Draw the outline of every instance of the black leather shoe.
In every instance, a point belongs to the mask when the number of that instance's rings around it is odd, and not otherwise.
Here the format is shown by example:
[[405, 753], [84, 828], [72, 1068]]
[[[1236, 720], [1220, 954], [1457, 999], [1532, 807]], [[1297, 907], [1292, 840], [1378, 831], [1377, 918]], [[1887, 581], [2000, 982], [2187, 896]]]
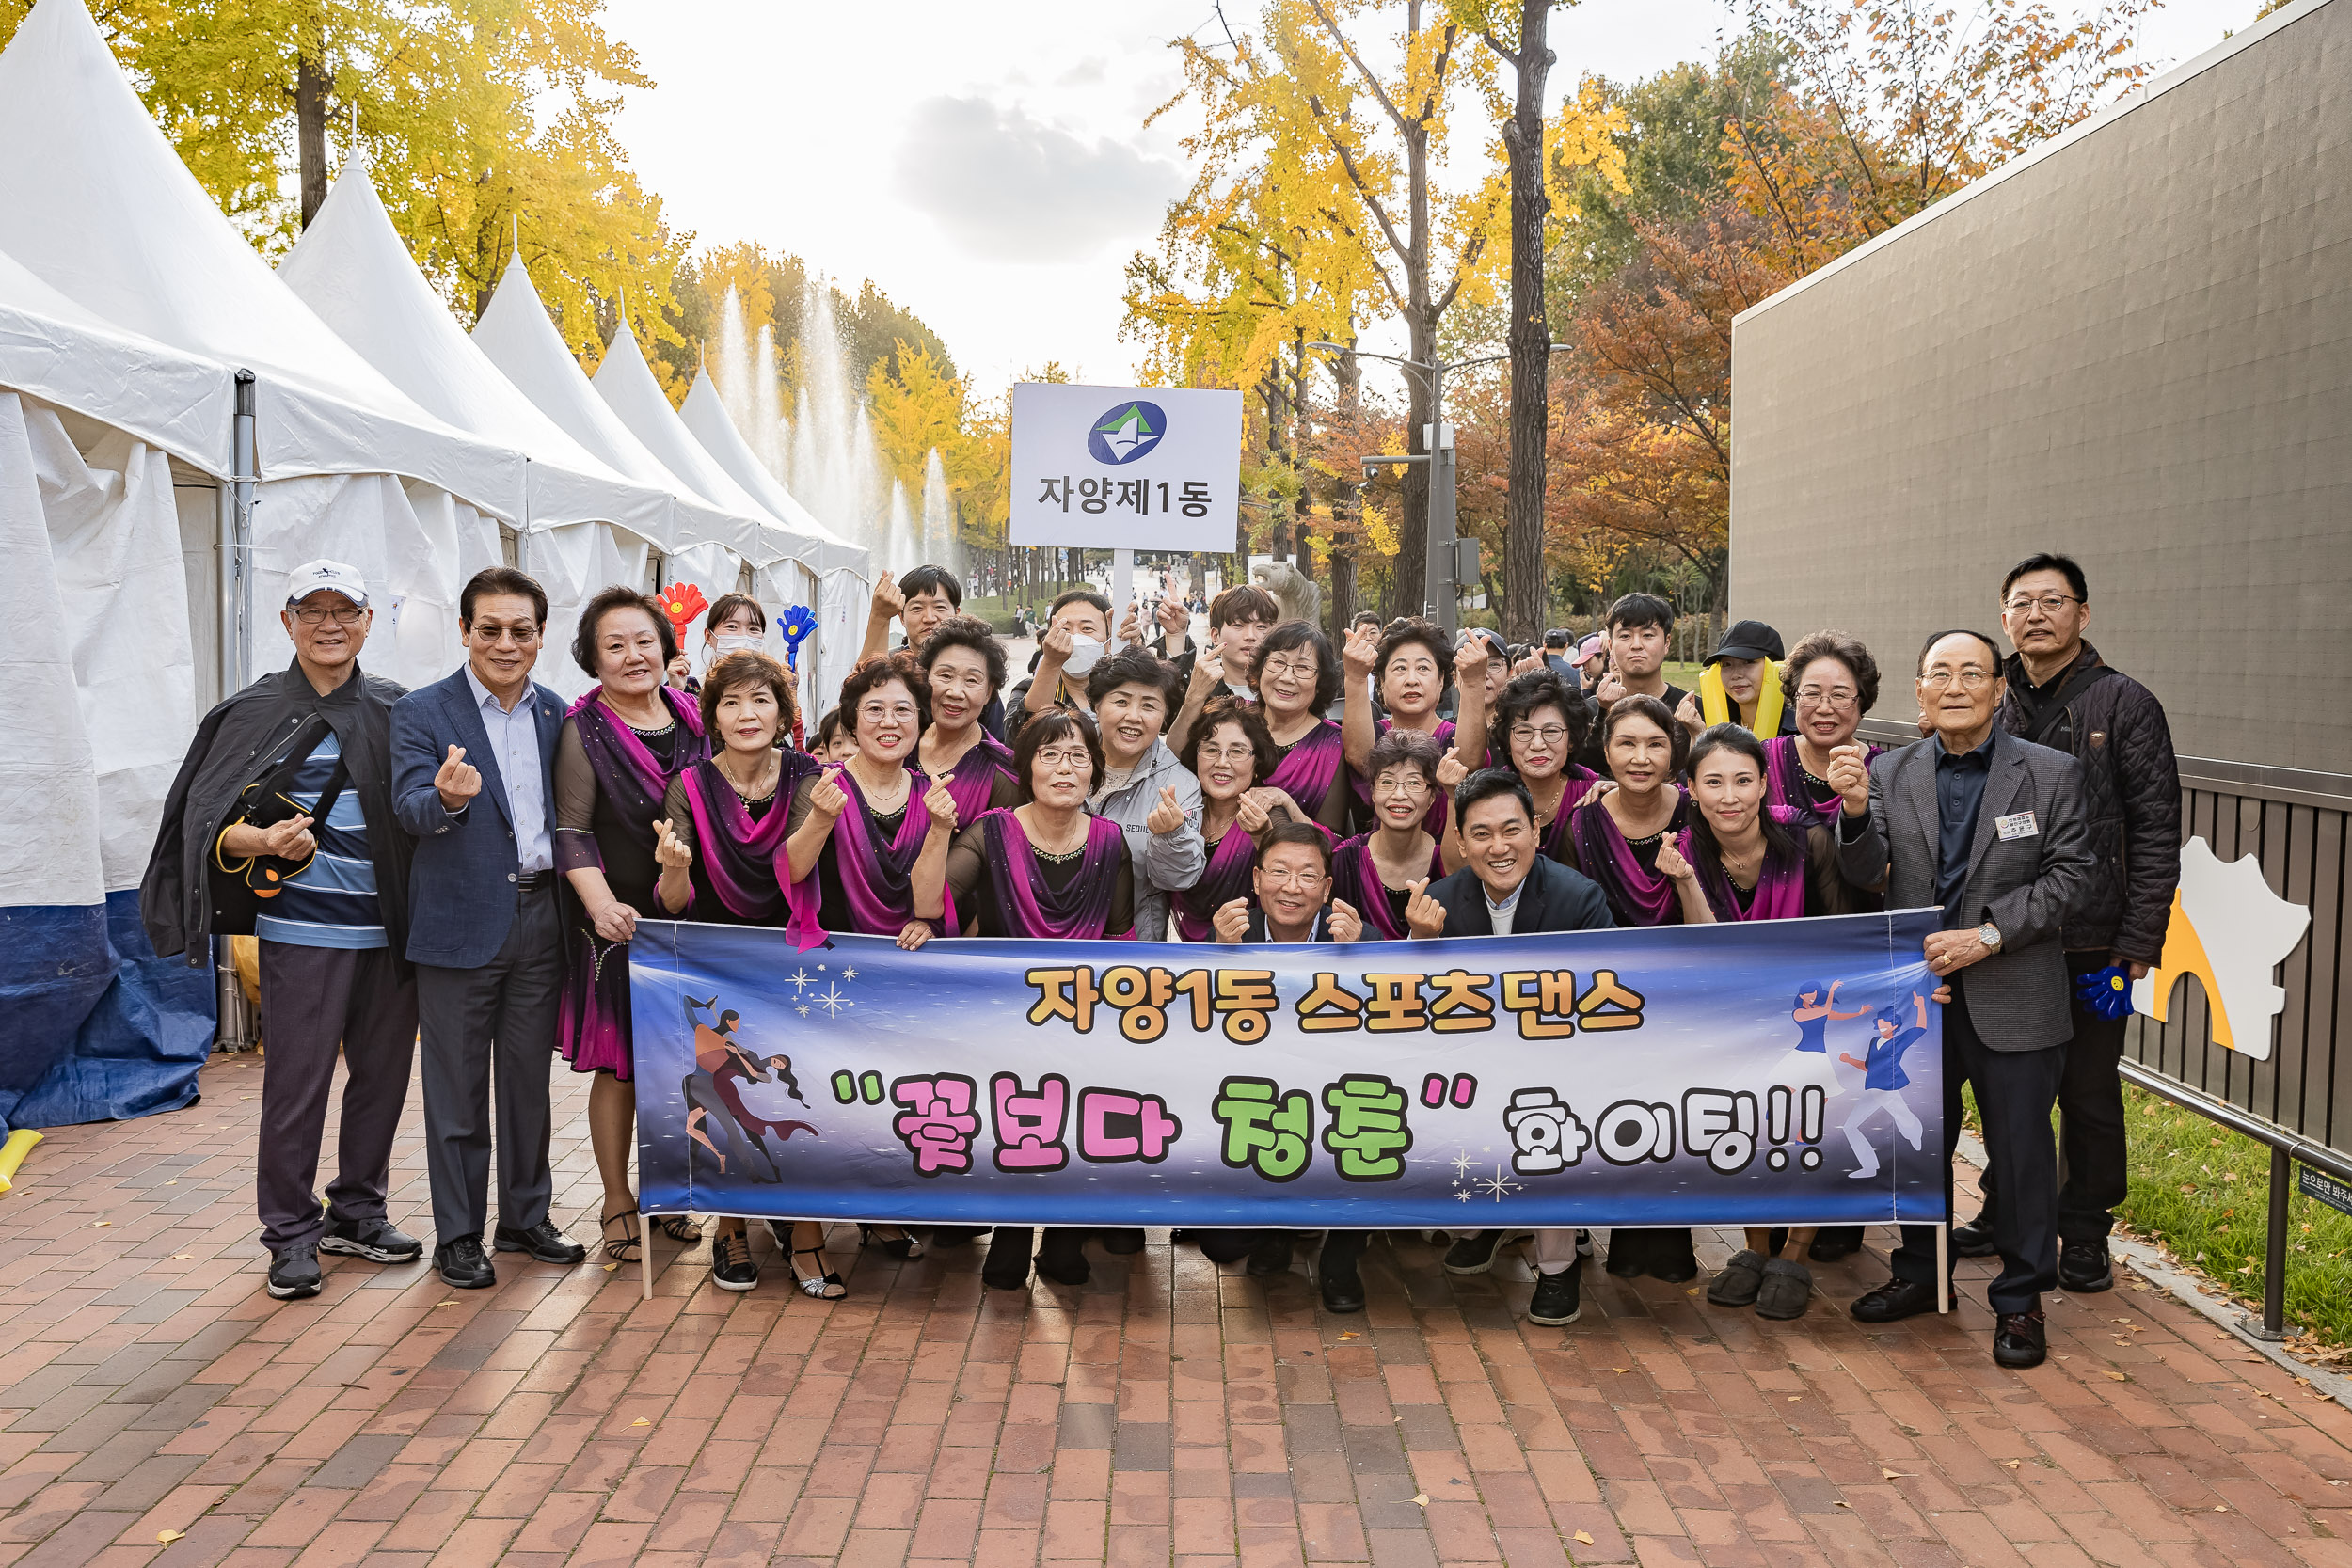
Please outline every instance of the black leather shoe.
[[1971, 1258], [1993, 1256], [1998, 1251], [1993, 1234], [1991, 1210], [1980, 1211], [1976, 1218], [1953, 1230], [1951, 1238], [1951, 1250], [1955, 1256]]
[[1807, 1257], [1813, 1261], [1825, 1263], [1837, 1261], [1861, 1250], [1863, 1242], [1863, 1227], [1859, 1226], [1820, 1227], [1807, 1250]]
[[1507, 1232], [1502, 1229], [1485, 1229], [1454, 1241], [1443, 1257], [1443, 1266], [1449, 1274], [1459, 1275], [1474, 1275], [1489, 1272], [1498, 1252], [1506, 1242], [1526, 1232]]
[[992, 1289], [1021, 1290], [1026, 1287], [1030, 1268], [1034, 1230], [1028, 1226], [1009, 1227], [999, 1226], [993, 1228], [981, 1271], [983, 1283]]
[[930, 1246], [933, 1249], [954, 1248], [969, 1245], [979, 1236], [985, 1233], [985, 1227], [939, 1226], [930, 1227], [929, 1234]]
[[317, 1295], [322, 1288], [323, 1278], [317, 1257], [317, 1246], [311, 1243], [296, 1243], [273, 1252], [266, 1289], [272, 1298], [279, 1300], [300, 1299]]
[[1849, 1311], [1857, 1321], [1874, 1323], [1890, 1323], [1926, 1312], [1932, 1312], [1936, 1307], [1936, 1291], [1932, 1283], [1896, 1278], [1862, 1295], [1851, 1304]]
[[1556, 1274], [1539, 1274], [1527, 1315], [1529, 1323], [1542, 1326], [1561, 1326], [1573, 1323], [1581, 1315], [1581, 1278], [1582, 1260], [1580, 1257], [1566, 1269]]
[[1655, 1247], [1656, 1231], [1621, 1227], [1612, 1230], [1605, 1268], [1613, 1276], [1630, 1278], [1643, 1273]]
[[1083, 1286], [1090, 1277], [1090, 1268], [1083, 1250], [1088, 1231], [1076, 1228], [1048, 1227], [1036, 1256], [1036, 1271], [1041, 1277], [1064, 1286]]
[[463, 1236], [453, 1242], [437, 1244], [434, 1254], [434, 1265], [440, 1277], [451, 1286], [462, 1289], [490, 1288], [498, 1282], [495, 1270], [478, 1236]]
[[1146, 1243], [1146, 1232], [1140, 1227], [1106, 1228], [1096, 1233], [1105, 1253], [1116, 1256], [1131, 1256], [1143, 1253]]
[[577, 1264], [584, 1261], [587, 1255], [584, 1247], [570, 1241], [547, 1219], [526, 1229], [518, 1230], [501, 1226], [495, 1230], [494, 1244], [498, 1252], [524, 1252], [538, 1261], [561, 1264]]
[[1321, 1298], [1325, 1310], [1336, 1314], [1347, 1314], [1364, 1311], [1366, 1299], [1360, 1276], [1353, 1263], [1342, 1269], [1326, 1269], [1321, 1272], [1319, 1285]]
[[2112, 1289], [2115, 1282], [2108, 1244], [2105, 1238], [2062, 1243], [2058, 1265], [2059, 1284], [2068, 1291], [2082, 1293], [2102, 1292]]
[[1647, 1258], [1647, 1271], [1651, 1277], [1669, 1283], [1685, 1283], [1696, 1277], [1699, 1272], [1692, 1231], [1687, 1228], [1656, 1231], [1654, 1248]]
[[1993, 1352], [1995, 1362], [2004, 1368], [2021, 1370], [2042, 1365], [2046, 1356], [2045, 1319], [2042, 1311], [1999, 1315], [1993, 1339]]
[[1293, 1260], [1293, 1237], [1286, 1229], [1264, 1233], [1249, 1252], [1245, 1270], [1251, 1276], [1264, 1278], [1278, 1276], [1289, 1271]]
[[388, 1264], [412, 1262], [422, 1254], [422, 1243], [406, 1235], [385, 1220], [378, 1218], [364, 1221], [340, 1220], [332, 1222], [318, 1243], [320, 1252], [358, 1257], [373, 1262]]

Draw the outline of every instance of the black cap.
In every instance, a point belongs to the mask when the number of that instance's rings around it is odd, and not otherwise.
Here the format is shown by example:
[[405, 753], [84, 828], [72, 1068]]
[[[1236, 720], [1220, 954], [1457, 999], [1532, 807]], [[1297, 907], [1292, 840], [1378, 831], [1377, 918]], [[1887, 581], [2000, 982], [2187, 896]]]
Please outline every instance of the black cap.
[[1724, 658], [1749, 660], [1768, 658], [1778, 661], [1786, 657], [1783, 639], [1772, 626], [1757, 620], [1741, 620], [1731, 625], [1726, 630], [1721, 644], [1704, 662], [1710, 665]]

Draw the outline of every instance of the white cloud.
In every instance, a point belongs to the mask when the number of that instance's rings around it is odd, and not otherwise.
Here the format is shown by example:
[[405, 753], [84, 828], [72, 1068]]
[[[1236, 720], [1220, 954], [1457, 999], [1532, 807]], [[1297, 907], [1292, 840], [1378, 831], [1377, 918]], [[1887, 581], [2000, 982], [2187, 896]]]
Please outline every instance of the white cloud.
[[975, 256], [994, 260], [1066, 262], [1089, 259], [1113, 238], [1139, 236], [1152, 229], [1183, 182], [1176, 166], [1107, 136], [1089, 143], [1060, 128], [1033, 119], [1018, 105], [999, 106], [983, 98], [938, 95], [914, 104], [895, 157], [895, 190], [909, 205], [931, 218], [952, 240]]

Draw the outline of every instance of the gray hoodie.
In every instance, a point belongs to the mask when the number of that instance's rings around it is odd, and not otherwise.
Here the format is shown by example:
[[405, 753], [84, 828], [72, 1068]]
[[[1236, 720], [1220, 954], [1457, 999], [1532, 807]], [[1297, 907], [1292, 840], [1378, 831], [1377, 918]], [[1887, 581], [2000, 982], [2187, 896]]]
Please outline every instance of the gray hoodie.
[[[1092, 814], [1119, 822], [1125, 834], [1134, 872], [1136, 941], [1165, 941], [1168, 923], [1168, 894], [1191, 888], [1205, 868], [1206, 851], [1200, 831], [1201, 799], [1198, 782], [1163, 741], [1156, 737], [1126, 784], [1089, 800]], [[1172, 787], [1186, 817], [1178, 831], [1163, 836], [1152, 833], [1146, 821], [1158, 804], [1163, 787]]]

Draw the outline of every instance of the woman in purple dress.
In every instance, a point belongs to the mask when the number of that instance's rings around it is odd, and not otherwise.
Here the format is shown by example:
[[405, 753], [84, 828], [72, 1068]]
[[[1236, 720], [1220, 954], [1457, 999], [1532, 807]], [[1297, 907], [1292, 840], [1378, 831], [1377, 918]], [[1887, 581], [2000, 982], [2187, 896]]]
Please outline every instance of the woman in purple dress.
[[1437, 739], [1420, 731], [1394, 728], [1379, 737], [1369, 755], [1370, 799], [1375, 827], [1339, 843], [1333, 854], [1334, 896], [1359, 912], [1365, 941], [1403, 941], [1411, 937], [1403, 913], [1413, 884], [1446, 875], [1438, 841], [1426, 826], [1431, 802], [1445, 803], [1441, 780], [1467, 777], [1459, 759], [1442, 751]]
[[1507, 764], [1528, 788], [1535, 808], [1535, 819], [1545, 856], [1563, 863], [1573, 863], [1568, 843], [1571, 812], [1590, 792], [1599, 776], [1572, 761], [1584, 744], [1589, 716], [1584, 703], [1555, 673], [1546, 670], [1518, 675], [1504, 689], [1495, 707], [1493, 729], [1502, 737]]
[[1306, 621], [1291, 621], [1277, 626], [1260, 644], [1250, 666], [1249, 682], [1276, 750], [1276, 766], [1263, 783], [1287, 794], [1312, 819], [1337, 835], [1344, 832], [1350, 799], [1340, 724], [1323, 717], [1339, 692], [1342, 672], [1324, 633]]
[[919, 744], [915, 764], [930, 780], [952, 779], [951, 791], [960, 822], [972, 823], [988, 810], [1016, 805], [1022, 796], [1010, 749], [981, 727], [981, 717], [1005, 683], [1008, 672], [1005, 653], [984, 620], [956, 616], [941, 624], [923, 642], [917, 657], [928, 685], [930, 722]]
[[[1133, 938], [1135, 916], [1134, 874], [1123, 832], [1115, 821], [1089, 814], [1086, 800], [1100, 785], [1106, 763], [1091, 718], [1074, 711], [1051, 709], [1031, 716], [1016, 736], [1015, 767], [1029, 786], [1027, 804], [985, 812], [977, 821], [958, 831], [946, 782], [931, 787], [930, 831], [914, 871], [914, 909], [919, 921], [962, 911], [961, 928], [977, 937], [1078, 941]], [[991, 1287], [1020, 1290], [1028, 1280], [1033, 1236], [1028, 1226], [996, 1226], [981, 1273]], [[1060, 1284], [1078, 1285], [1089, 1277], [1082, 1228], [1048, 1227], [1036, 1259], [1039, 1274]]]
[[[788, 906], [778, 874], [792, 795], [801, 780], [819, 769], [815, 760], [777, 744], [790, 729], [797, 709], [784, 666], [761, 652], [724, 654], [707, 671], [699, 695], [705, 729], [714, 754], [690, 766], [670, 784], [657, 828], [656, 858], [661, 868], [656, 891], [664, 912], [701, 923], [783, 926]], [[742, 1056], [752, 1067], [711, 1075], [707, 1085], [690, 1077], [688, 1100], [704, 1122], [697, 1140], [716, 1151], [722, 1135], [751, 1180], [781, 1180], [782, 1171], [769, 1134], [780, 1145], [807, 1123], [766, 1121], [745, 1110], [736, 1086], [739, 1076], [757, 1070], [754, 1082], [784, 1082], [798, 1098], [788, 1058]], [[817, 1221], [774, 1225], [798, 1289], [822, 1300], [846, 1295], [846, 1286], [822, 1265], [823, 1230]], [[723, 1216], [715, 1223], [712, 1281], [724, 1291], [748, 1291], [759, 1280], [742, 1217]], [[797, 1259], [812, 1257], [814, 1272], [803, 1274]], [[723, 1131], [729, 1122], [742, 1136]]]
[[[1489, 645], [1481, 638], [1465, 638], [1458, 648], [1451, 646], [1442, 627], [1421, 618], [1396, 620], [1380, 632], [1366, 625], [1350, 632], [1344, 649], [1346, 689], [1343, 726], [1357, 822], [1372, 822], [1370, 753], [1379, 737], [1397, 729], [1428, 734], [1441, 751], [1451, 748], [1469, 770], [1484, 766], [1489, 743], [1485, 682]], [[1447, 798], [1433, 795], [1425, 826], [1433, 835], [1443, 836]], [[1439, 719], [1438, 710], [1450, 687], [1460, 691], [1456, 720]], [[1387, 710], [1387, 717], [1373, 718], [1375, 696]]]
[[[860, 666], [842, 686], [838, 706], [846, 736], [857, 748], [848, 760], [802, 780], [792, 799], [787, 834], [787, 931], [803, 950], [821, 943], [829, 931], [894, 937], [903, 948], [919, 947], [934, 927], [915, 917], [910, 875], [933, 820], [924, 802], [932, 782], [911, 764], [923, 729], [928, 689], [919, 665], [904, 652]], [[955, 934], [953, 908], [943, 917], [946, 934]]]
[[1179, 761], [1199, 780], [1202, 798], [1201, 826], [1207, 863], [1195, 885], [1170, 895], [1175, 938], [1189, 943], [1215, 941], [1214, 920], [1218, 908], [1248, 894], [1257, 839], [1283, 815], [1304, 822], [1308, 816], [1286, 793], [1257, 783], [1276, 770], [1278, 750], [1256, 706], [1226, 695], [1211, 699], [1192, 726]]
[[[575, 1071], [595, 1073], [589, 1099], [591, 1142], [604, 1190], [601, 1212], [605, 1253], [614, 1262], [637, 1260], [642, 1244], [628, 1165], [634, 1146], [633, 1039], [628, 986], [628, 944], [638, 918], [661, 915], [655, 900], [657, 821], [671, 780], [708, 752], [699, 711], [689, 694], [665, 685], [665, 669], [677, 651], [674, 627], [656, 601], [633, 589], [615, 586], [598, 593], [583, 610], [572, 650], [576, 662], [599, 684], [572, 705], [559, 738], [555, 760], [553, 855], [576, 899], [566, 924], [567, 964], [559, 1008], [558, 1049]], [[700, 1230], [683, 1214], [658, 1220], [665, 1234], [685, 1243], [698, 1241]]]

